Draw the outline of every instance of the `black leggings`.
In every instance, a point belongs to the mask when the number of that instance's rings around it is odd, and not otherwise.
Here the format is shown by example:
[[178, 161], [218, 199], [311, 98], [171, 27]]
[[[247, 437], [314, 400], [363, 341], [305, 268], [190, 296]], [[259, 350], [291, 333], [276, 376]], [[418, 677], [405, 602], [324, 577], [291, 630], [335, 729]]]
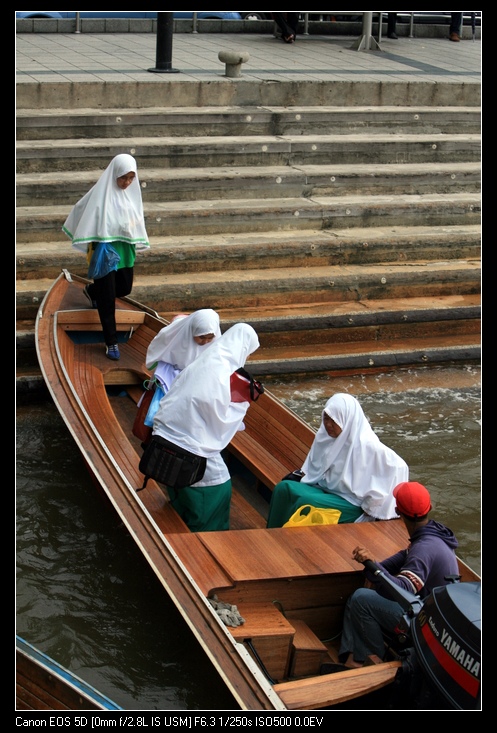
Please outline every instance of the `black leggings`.
[[282, 32], [283, 38], [287, 38], [292, 35], [296, 38], [299, 19], [299, 13], [289, 13], [272, 13], [273, 18]]
[[117, 333], [115, 315], [115, 302], [116, 298], [126, 296], [131, 292], [133, 283], [133, 267], [121, 268], [111, 272], [102, 278], [96, 279], [93, 283], [88, 286], [88, 291], [91, 298], [96, 301], [103, 332], [105, 343], [108, 347], [117, 343]]

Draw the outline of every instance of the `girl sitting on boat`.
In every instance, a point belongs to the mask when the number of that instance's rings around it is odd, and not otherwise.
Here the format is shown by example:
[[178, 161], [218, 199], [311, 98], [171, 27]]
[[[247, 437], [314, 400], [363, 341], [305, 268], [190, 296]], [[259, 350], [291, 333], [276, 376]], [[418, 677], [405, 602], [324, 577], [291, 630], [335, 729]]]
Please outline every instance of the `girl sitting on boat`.
[[391, 449], [382, 443], [372, 429], [357, 399], [349, 394], [337, 393], [328, 400], [322, 414], [322, 421], [300, 472], [296, 472], [276, 485], [272, 493], [267, 524], [269, 528], [283, 526], [299, 507], [308, 504], [321, 508], [334, 508], [341, 512], [339, 523], [392, 519], [396, 517], [393, 490], [399, 483], [409, 480], [409, 470], [406, 462]]

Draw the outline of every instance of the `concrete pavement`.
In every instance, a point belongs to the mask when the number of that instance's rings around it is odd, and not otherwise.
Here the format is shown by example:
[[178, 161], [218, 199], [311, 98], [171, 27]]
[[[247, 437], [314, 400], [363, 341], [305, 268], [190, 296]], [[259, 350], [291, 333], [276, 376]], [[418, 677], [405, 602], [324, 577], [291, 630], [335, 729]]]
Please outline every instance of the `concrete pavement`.
[[37, 83], [86, 82], [135, 82], [159, 85], [181, 82], [209, 82], [225, 78], [225, 65], [217, 58], [220, 51], [247, 51], [250, 59], [242, 65], [241, 79], [259, 82], [345, 81], [378, 82], [450, 82], [456, 84], [481, 82], [481, 41], [469, 39], [454, 43], [444, 38], [401, 38], [394, 40], [382, 37], [381, 50], [357, 51], [351, 47], [358, 37], [315, 35], [300, 35], [294, 45], [285, 44], [271, 33], [177, 33], [173, 35], [171, 66], [174, 72], [154, 73], [147, 70], [156, 66], [157, 37], [155, 33], [16, 33], [16, 80], [18, 87], [18, 99], [22, 99], [22, 85]]

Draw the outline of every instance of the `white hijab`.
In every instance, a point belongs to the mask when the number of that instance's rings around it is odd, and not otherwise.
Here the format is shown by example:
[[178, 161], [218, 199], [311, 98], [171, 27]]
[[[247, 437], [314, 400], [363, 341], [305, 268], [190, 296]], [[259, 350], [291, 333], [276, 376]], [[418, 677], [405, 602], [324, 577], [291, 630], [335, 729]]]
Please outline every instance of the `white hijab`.
[[256, 331], [248, 324], [240, 323], [234, 325], [211, 344], [209, 348], [179, 374], [162, 400], [154, 419], [153, 433], [161, 436], [178, 446], [207, 458], [216, 455], [226, 447], [242, 424], [250, 402], [231, 403], [230, 375], [237, 369], [244, 366], [246, 359], [260, 346]]
[[[86, 253], [89, 242], [104, 242], [122, 241], [134, 244], [137, 251], [145, 250], [150, 246], [145, 228], [141, 191], [135, 158], [127, 154], [121, 154], [114, 157], [97, 182], [72, 209], [62, 228], [65, 234], [71, 239], [73, 248]], [[123, 191], [117, 184], [117, 178], [130, 172], [136, 173], [133, 182]]]
[[409, 480], [408, 465], [393, 450], [381, 443], [371, 427], [357, 399], [349, 394], [338, 393], [329, 399], [323, 411], [342, 428], [342, 432], [336, 439], [329, 436], [322, 422], [317, 432], [309, 453], [302, 467], [305, 476], [301, 479], [303, 483], [318, 485], [326, 492], [338, 494], [353, 504], [362, 508], [365, 513], [377, 519], [391, 519], [396, 517], [395, 508], [396, 504], [392, 491], [398, 483]]
[[[146, 367], [151, 370], [156, 362], [164, 362], [172, 365], [176, 369], [182, 370], [195, 359], [221, 335], [219, 315], [213, 309], [201, 309], [189, 315], [178, 316], [158, 333], [151, 342], [148, 348], [146, 358]], [[214, 334], [214, 340], [201, 346], [195, 342], [194, 337], [207, 335]]]

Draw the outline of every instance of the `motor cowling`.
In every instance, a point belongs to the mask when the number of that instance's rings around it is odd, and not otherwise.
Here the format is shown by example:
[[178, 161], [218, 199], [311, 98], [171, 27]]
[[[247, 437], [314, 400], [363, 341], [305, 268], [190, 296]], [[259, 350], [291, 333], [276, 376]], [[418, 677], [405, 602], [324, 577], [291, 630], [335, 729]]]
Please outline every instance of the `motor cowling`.
[[426, 679], [453, 709], [468, 710], [479, 709], [481, 696], [481, 582], [463, 582], [435, 588], [425, 600], [422, 608], [411, 625], [411, 633], [417, 661]]

